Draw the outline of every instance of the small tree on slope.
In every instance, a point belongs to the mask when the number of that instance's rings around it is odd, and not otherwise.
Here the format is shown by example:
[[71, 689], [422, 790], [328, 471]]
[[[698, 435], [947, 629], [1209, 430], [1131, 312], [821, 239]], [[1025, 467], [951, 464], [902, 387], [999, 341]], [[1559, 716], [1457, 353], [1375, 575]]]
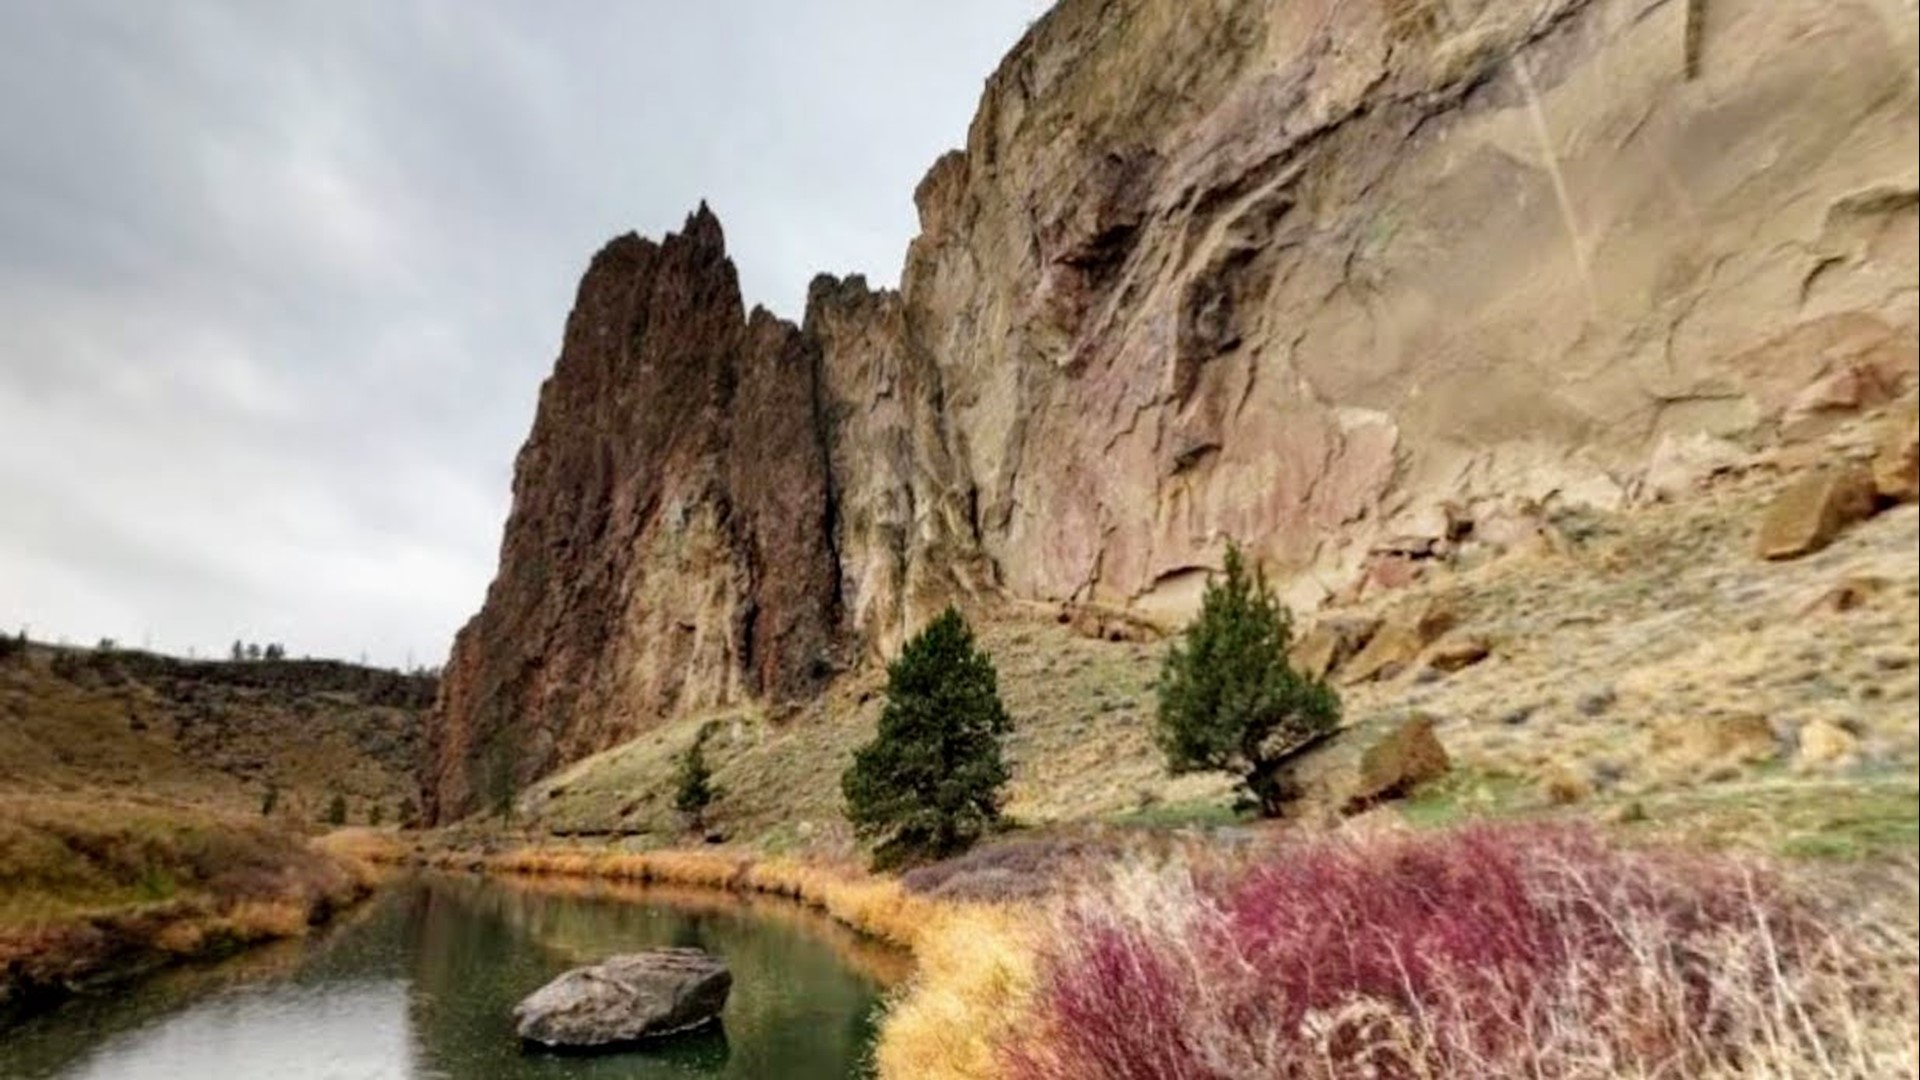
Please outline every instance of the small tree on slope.
[[703, 726], [693, 741], [682, 754], [678, 763], [675, 808], [686, 816], [691, 828], [704, 828], [705, 812], [718, 794], [712, 782], [712, 771], [705, 758], [705, 746], [714, 729], [710, 726]]
[[1199, 771], [1220, 771], [1238, 774], [1262, 816], [1279, 817], [1290, 794], [1281, 772], [1286, 756], [1337, 727], [1341, 710], [1337, 695], [1324, 681], [1306, 678], [1293, 670], [1287, 656], [1291, 640], [1291, 615], [1270, 590], [1262, 572], [1249, 572], [1238, 546], [1228, 546], [1224, 577], [1208, 582], [1200, 613], [1168, 652], [1158, 686], [1157, 740], [1175, 774]]
[[886, 701], [874, 740], [857, 751], [854, 762], [841, 779], [849, 818], [861, 839], [875, 841], [875, 868], [951, 856], [967, 849], [1000, 820], [1001, 791], [1009, 776], [1001, 754], [1001, 739], [1012, 726], [997, 692], [997, 675], [989, 658], [978, 649], [962, 615], [950, 608], [909, 642], [889, 668]]

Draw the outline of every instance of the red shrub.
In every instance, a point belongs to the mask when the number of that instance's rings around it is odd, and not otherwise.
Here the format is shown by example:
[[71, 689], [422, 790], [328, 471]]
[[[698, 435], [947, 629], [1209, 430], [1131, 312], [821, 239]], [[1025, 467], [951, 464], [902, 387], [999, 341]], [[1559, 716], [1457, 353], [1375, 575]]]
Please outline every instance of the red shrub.
[[[1830, 939], [1792, 895], [1740, 863], [1618, 851], [1579, 831], [1492, 827], [1355, 844], [1324, 843], [1287, 848], [1233, 874], [1161, 877], [1147, 884], [1117, 882], [1127, 898], [1085, 901], [1067, 913], [1041, 960], [1036, 1035], [1010, 1054], [1010, 1072], [1021, 1080], [1250, 1080], [1261, 1077], [1333, 1077], [1692, 1075], [1694, 1067], [1736, 1062], [1754, 1024], [1770, 1025], [1769, 984], [1828, 963]], [[1776, 1044], [1799, 1036], [1769, 1028], [1764, 1035]]]

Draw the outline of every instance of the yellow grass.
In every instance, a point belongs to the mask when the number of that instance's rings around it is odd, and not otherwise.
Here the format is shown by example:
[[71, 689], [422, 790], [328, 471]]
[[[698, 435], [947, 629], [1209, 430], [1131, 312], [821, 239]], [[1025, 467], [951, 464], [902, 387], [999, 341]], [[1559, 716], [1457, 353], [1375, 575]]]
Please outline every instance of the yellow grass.
[[199, 956], [263, 940], [304, 935], [310, 923], [366, 893], [371, 870], [365, 864], [318, 850], [296, 835], [264, 824], [256, 817], [223, 815], [202, 809], [156, 802], [0, 793], [0, 1005], [22, 989], [56, 989], [82, 977], [111, 976], [118, 970], [143, 966], [146, 958]]
[[1034, 913], [1015, 908], [968, 906], [941, 913], [920, 936], [915, 953], [918, 971], [908, 993], [895, 1001], [886, 1018], [874, 1056], [882, 1077], [902, 1080], [993, 1080], [1000, 1075], [998, 1057], [1027, 1014], [1034, 983], [1032, 931], [1038, 921]]
[[630, 853], [575, 847], [534, 847], [486, 857], [444, 851], [429, 861], [437, 865], [476, 869], [495, 874], [594, 879], [645, 884], [654, 883], [783, 897], [822, 911], [836, 921], [867, 935], [907, 949], [915, 949], [921, 936], [948, 905], [912, 895], [895, 879], [872, 876], [853, 868], [813, 865], [786, 859], [758, 859], [741, 853], [670, 850]]

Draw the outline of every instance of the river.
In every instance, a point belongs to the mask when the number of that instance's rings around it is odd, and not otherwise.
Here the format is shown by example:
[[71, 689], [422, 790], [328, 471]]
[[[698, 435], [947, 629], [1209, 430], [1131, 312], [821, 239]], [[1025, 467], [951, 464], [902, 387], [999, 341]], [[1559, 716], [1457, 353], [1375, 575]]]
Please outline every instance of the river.
[[[315, 939], [261, 948], [220, 963], [174, 970], [117, 992], [70, 1002], [0, 1034], [0, 1078], [11, 1080], [599, 1080], [709, 1077], [802, 1080], [864, 1076], [881, 997], [907, 971], [905, 958], [787, 902], [635, 887], [519, 883], [424, 874], [396, 882]], [[647, 1050], [603, 1056], [565, 1056], [524, 1052], [512, 1030], [509, 1012], [518, 1000], [564, 969], [614, 953], [664, 945], [700, 946], [726, 958], [736, 980], [721, 1027]]]

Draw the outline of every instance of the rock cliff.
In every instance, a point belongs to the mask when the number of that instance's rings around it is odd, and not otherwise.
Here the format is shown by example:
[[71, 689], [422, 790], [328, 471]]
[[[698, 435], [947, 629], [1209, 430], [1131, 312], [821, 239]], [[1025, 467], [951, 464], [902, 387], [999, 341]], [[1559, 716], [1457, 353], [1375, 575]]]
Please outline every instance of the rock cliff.
[[1189, 608], [1228, 536], [1248, 544], [1301, 607], [1406, 582], [1449, 545], [1515, 543], [1558, 506], [1646, 499], [1724, 442], [1811, 438], [1844, 414], [1895, 396], [1914, 380], [1919, 238], [1914, 4], [1900, 0], [1197, 0], [1062, 0], [991, 76], [965, 148], [939, 160], [915, 193], [922, 223], [895, 291], [820, 278], [801, 329], [743, 311], [715, 221], [704, 210], [662, 245], [623, 237], [593, 260], [519, 469], [498, 581], [455, 647], [432, 739], [429, 785], [443, 817], [472, 809], [557, 764], [633, 735], [663, 716], [747, 699], [805, 698], [842, 662], [886, 652], [935, 608], [955, 598], [1086, 604], [1168, 619]]

